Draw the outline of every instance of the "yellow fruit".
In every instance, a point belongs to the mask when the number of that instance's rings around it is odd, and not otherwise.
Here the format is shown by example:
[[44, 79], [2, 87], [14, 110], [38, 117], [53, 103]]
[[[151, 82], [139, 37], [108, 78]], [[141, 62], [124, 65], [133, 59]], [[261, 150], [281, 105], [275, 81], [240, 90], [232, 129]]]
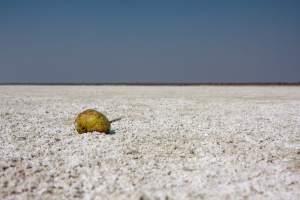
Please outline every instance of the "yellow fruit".
[[110, 131], [110, 122], [105, 115], [97, 111], [92, 109], [89, 109], [83, 112], [78, 115], [75, 121], [75, 126], [78, 133], [83, 134], [81, 133], [92, 132], [97, 132], [104, 133], [108, 134]]

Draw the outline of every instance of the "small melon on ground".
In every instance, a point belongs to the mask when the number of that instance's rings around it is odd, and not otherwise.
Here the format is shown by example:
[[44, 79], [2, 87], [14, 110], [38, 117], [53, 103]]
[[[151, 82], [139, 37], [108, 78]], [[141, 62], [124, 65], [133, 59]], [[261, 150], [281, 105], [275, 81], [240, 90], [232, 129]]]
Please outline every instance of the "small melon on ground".
[[78, 133], [80, 134], [88, 132], [97, 132], [102, 133], [109, 134], [110, 130], [110, 122], [105, 115], [97, 111], [92, 109], [89, 109], [84, 111], [78, 115], [75, 121], [75, 126]]

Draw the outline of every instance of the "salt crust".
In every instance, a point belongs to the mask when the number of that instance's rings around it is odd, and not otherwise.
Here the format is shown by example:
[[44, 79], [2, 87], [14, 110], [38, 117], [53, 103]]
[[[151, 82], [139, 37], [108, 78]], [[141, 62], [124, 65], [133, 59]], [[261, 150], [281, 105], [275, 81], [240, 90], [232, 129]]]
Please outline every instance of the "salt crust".
[[[188, 86], [182, 87], [166, 86], [0, 86], [0, 199], [215, 199], [300, 199], [300, 88], [296, 86]], [[73, 123], [78, 113], [88, 108], [95, 109], [103, 113], [111, 120], [122, 116], [122, 120], [113, 123], [111, 134], [107, 135], [97, 133], [77, 134]]]

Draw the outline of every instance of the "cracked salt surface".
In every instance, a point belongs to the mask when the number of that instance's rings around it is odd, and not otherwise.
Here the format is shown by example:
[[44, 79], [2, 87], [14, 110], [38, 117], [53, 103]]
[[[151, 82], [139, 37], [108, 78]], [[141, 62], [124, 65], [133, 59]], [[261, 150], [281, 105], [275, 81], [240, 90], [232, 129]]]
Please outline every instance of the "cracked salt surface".
[[[172, 199], [240, 199], [244, 198], [257, 199], [300, 199], [300, 88], [296, 86], [190, 86], [184, 87], [164, 86], [0, 86], [0, 199]], [[77, 134], [73, 123], [77, 115], [88, 108], [102, 112], [111, 120], [122, 116], [122, 119], [112, 124], [113, 133], [108, 135], [96, 133]]]

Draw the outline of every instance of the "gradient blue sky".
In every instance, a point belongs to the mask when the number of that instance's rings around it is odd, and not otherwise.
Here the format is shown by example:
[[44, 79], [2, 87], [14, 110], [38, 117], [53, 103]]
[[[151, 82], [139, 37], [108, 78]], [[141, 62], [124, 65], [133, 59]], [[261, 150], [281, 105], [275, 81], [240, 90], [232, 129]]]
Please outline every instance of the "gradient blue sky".
[[66, 0], [32, 1], [0, 0], [0, 83], [55, 83], [59, 82], [66, 83], [141, 82], [179, 83], [230, 82], [300, 82], [300, 0], [295, 0], [239, 0], [235, 1], [227, 0], [211, 0], [207, 1], [195, 0], [170, 1], [164, 0], [128, 0], [86, 1]]

